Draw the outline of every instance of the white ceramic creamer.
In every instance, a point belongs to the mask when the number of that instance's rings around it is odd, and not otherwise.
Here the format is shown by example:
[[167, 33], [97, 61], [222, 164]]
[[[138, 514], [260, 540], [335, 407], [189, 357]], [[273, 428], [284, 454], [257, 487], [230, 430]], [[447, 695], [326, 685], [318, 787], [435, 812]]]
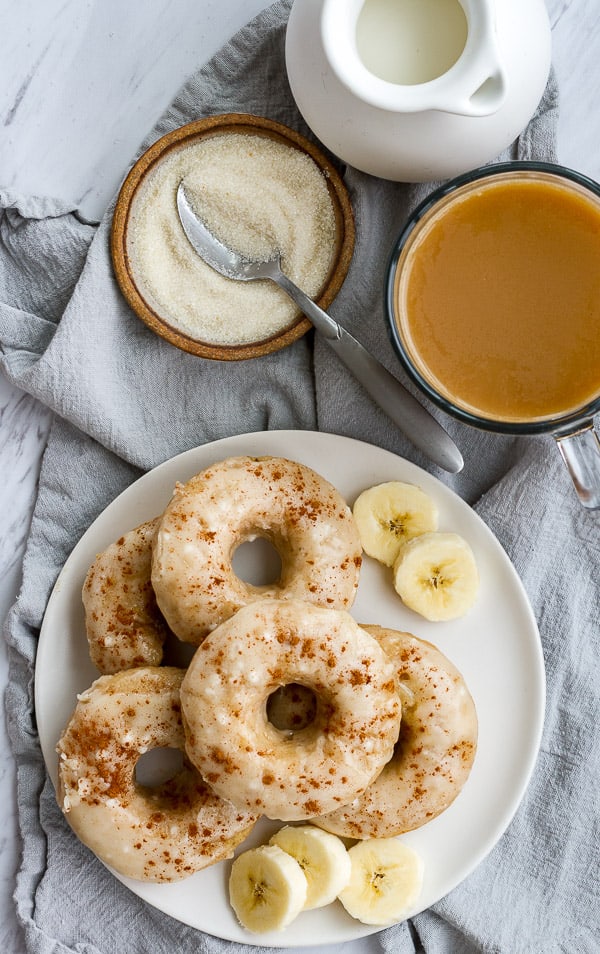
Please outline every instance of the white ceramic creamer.
[[293, 0], [286, 36], [286, 67], [293, 96], [304, 119], [323, 144], [342, 160], [367, 173], [395, 181], [428, 181], [452, 177], [492, 160], [519, 135], [537, 108], [547, 82], [551, 59], [551, 31], [544, 0]]

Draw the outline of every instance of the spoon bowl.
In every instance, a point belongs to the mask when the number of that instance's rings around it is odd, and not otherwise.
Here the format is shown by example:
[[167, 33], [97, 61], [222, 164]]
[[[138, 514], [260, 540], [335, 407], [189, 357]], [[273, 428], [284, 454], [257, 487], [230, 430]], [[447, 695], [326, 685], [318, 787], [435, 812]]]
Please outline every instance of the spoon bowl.
[[180, 182], [176, 195], [177, 209], [182, 226], [191, 244], [202, 259], [221, 275], [233, 280], [250, 281], [260, 279], [271, 279], [273, 268], [280, 268], [280, 254], [276, 251], [271, 259], [263, 260], [250, 260], [225, 245], [210, 231], [201, 217], [195, 210], [186, 192], [184, 183]]

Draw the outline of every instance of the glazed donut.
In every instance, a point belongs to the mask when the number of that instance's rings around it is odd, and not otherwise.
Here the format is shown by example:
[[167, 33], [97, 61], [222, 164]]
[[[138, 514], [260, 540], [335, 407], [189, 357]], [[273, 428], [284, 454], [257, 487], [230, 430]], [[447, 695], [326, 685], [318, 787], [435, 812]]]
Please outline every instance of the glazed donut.
[[74, 833], [105, 863], [121, 874], [142, 881], [163, 882], [176, 881], [229, 856], [253, 826], [258, 816], [237, 809], [217, 796], [183, 755], [183, 765], [175, 775], [160, 785], [144, 786], [136, 781], [136, 764], [141, 754], [155, 748], [185, 749], [179, 694], [183, 671], [172, 667], [145, 667], [99, 677], [80, 697], [74, 712], [58, 743], [59, 765], [58, 801]]
[[142, 524], [122, 536], [96, 557], [88, 571], [82, 591], [82, 597], [85, 613], [85, 624], [91, 660], [101, 673], [108, 674], [139, 666], [155, 666], [161, 663], [163, 655], [163, 644], [169, 632], [167, 625], [158, 608], [150, 579], [152, 551], [152, 542], [158, 523], [156, 519]]
[[[330, 610], [297, 600], [272, 600], [251, 603], [215, 630], [199, 646], [183, 680], [181, 695], [188, 756], [217, 793], [242, 809], [286, 821], [311, 817], [346, 803], [367, 787], [391, 756], [398, 735], [401, 711], [394, 667], [377, 641], [360, 627], [346, 611]], [[300, 684], [315, 693], [315, 719], [298, 733], [277, 729], [267, 718], [267, 702], [271, 694], [285, 684]]]
[[402, 722], [398, 741], [392, 757], [378, 777], [365, 792], [349, 804], [326, 816], [313, 819], [314, 824], [338, 835], [355, 839], [390, 837], [418, 828], [444, 811], [458, 795], [467, 780], [476, 752], [478, 725], [475, 705], [460, 672], [436, 647], [409, 634], [374, 626], [365, 626], [366, 631], [375, 636], [396, 667], [401, 688], [402, 706]]
[[[358, 584], [362, 553], [358, 533], [350, 508], [332, 485], [303, 464], [280, 458], [247, 456], [226, 459], [199, 473], [184, 485], [178, 484], [159, 525], [153, 548], [152, 582], [160, 608], [173, 632], [182, 640], [198, 645], [213, 628], [233, 615], [241, 607], [262, 598], [295, 598], [332, 608], [345, 609], [352, 605]], [[272, 585], [254, 586], [238, 578], [232, 567], [232, 554], [241, 543], [260, 537], [266, 538], [278, 551], [281, 561], [281, 577]]]

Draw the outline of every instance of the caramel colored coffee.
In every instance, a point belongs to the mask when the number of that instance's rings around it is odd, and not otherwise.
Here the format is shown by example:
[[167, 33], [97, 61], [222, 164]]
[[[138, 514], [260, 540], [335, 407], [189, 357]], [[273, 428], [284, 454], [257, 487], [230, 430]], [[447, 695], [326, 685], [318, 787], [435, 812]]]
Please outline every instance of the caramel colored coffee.
[[527, 423], [562, 417], [586, 406], [600, 395], [600, 200], [579, 184], [544, 172], [498, 174], [466, 185], [438, 202], [413, 230], [401, 254], [395, 278], [396, 325], [406, 353], [420, 375], [441, 396], [462, 410], [489, 420], [510, 423]]

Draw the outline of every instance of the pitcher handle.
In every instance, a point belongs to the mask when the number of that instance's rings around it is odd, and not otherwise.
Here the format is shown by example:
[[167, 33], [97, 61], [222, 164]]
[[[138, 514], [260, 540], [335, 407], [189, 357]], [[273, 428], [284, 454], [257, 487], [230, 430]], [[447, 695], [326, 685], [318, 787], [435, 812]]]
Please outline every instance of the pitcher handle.
[[600, 509], [600, 441], [591, 421], [574, 431], [564, 434], [555, 434], [554, 436], [569, 472], [578, 497], [584, 507], [591, 510]]
[[495, 31], [490, 30], [489, 34], [479, 47], [473, 61], [469, 63], [463, 78], [455, 83], [447, 103], [437, 106], [447, 112], [468, 116], [484, 116], [493, 114], [502, 106], [507, 94], [508, 84], [495, 36]]

